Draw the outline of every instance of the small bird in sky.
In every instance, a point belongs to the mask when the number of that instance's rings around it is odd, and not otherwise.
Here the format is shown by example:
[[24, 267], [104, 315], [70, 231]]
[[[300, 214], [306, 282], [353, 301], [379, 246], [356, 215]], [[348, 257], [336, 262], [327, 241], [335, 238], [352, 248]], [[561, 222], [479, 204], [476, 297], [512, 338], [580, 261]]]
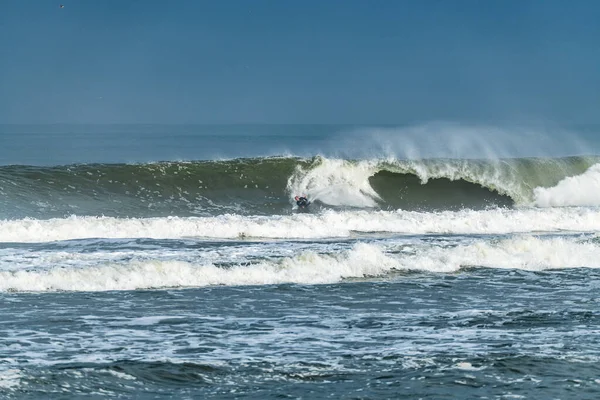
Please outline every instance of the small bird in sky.
[[65, 5], [61, 4], [60, 3], [59, 8], [63, 9], [61, 8], [64, 8], [64, 6]]

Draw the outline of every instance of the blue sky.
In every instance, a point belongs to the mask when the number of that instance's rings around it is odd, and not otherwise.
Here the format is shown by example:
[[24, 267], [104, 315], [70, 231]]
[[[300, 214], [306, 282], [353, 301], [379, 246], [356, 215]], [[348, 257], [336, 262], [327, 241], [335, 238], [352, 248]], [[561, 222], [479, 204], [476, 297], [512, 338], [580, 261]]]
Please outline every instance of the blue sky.
[[539, 0], [435, 1], [272, 0], [233, 1], [167, 0], [4, 0], [0, 12], [0, 123], [313, 123], [398, 124], [445, 120], [466, 122], [513, 121], [551, 121], [561, 123], [599, 123], [600, 87], [600, 2]]

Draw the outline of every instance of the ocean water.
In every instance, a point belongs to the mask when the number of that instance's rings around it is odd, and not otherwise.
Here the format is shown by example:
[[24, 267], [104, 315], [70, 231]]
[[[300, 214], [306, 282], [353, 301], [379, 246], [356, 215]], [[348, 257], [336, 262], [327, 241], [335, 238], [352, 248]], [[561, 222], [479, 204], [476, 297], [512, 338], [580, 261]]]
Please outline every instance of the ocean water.
[[[124, 398], [151, 399], [241, 398], [424, 399], [596, 399], [600, 397], [600, 144], [597, 127], [546, 128], [504, 128], [450, 124], [429, 124], [413, 127], [368, 127], [321, 125], [89, 125], [0, 125], [0, 399]], [[296, 210], [293, 196], [304, 193], [313, 201], [308, 210]]]

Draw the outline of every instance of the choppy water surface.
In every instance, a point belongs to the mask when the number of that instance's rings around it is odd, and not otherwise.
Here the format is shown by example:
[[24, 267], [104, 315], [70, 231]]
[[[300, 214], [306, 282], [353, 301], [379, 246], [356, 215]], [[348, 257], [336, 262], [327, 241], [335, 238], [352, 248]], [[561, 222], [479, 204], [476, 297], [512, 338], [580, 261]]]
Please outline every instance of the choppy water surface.
[[[424, 398], [497, 399], [510, 398], [595, 399], [600, 396], [598, 287], [600, 262], [600, 161], [590, 145], [588, 153], [518, 152], [471, 132], [465, 154], [457, 156], [455, 147], [430, 144], [418, 153], [412, 131], [382, 131], [376, 131], [364, 141], [364, 131], [340, 136], [341, 127], [252, 128], [176, 127], [173, 143], [165, 139], [165, 127], [70, 127], [47, 127], [3, 127], [5, 136], [14, 139], [0, 166], [0, 392], [2, 398], [247, 398]], [[307, 194], [313, 203], [307, 213], [294, 208], [294, 194]], [[107, 139], [116, 152], [98, 150], [102, 138]], [[363, 137], [365, 154], [340, 151], [357, 147]], [[42, 137], [29, 151], [24, 138]], [[231, 158], [209, 157], [211, 147], [216, 154], [230, 151]], [[139, 147], [132, 146], [142, 138], [148, 139]]]
[[142, 398], [195, 398], [203, 396], [265, 398], [387, 398], [400, 396], [408, 398], [537, 398], [540, 392], [552, 398], [596, 398], [600, 392], [598, 361], [600, 355], [597, 271], [588, 269], [535, 272], [473, 268], [453, 274], [403, 273], [379, 279], [324, 285], [283, 285], [124, 292], [4, 294], [1, 299], [12, 311], [1, 324], [2, 372], [0, 383], [5, 397], [81, 394], [111, 397], [130, 396]]

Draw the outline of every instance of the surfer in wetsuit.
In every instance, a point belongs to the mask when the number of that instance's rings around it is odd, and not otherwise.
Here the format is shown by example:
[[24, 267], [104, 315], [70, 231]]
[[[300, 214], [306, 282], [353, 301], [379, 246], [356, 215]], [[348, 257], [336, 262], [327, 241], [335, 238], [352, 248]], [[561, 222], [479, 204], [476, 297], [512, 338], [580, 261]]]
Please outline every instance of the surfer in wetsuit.
[[308, 206], [309, 202], [307, 198], [304, 196], [295, 196], [295, 198], [294, 198], [298, 207], [303, 208], [307, 206]]

